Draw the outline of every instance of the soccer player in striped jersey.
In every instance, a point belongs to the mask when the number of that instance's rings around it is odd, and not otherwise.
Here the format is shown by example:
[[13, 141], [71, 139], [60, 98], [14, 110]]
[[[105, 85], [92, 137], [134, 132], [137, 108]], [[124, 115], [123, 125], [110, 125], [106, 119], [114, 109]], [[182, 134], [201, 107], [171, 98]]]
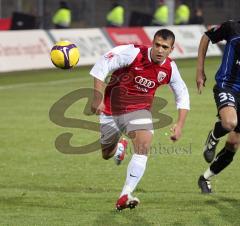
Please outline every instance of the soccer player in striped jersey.
[[[189, 96], [187, 88], [181, 77], [175, 62], [168, 57], [172, 51], [175, 39], [174, 33], [167, 29], [163, 29], [156, 32], [153, 40], [152, 47], [133, 45], [122, 45], [114, 48], [100, 58], [93, 67], [90, 73], [94, 79], [94, 97], [92, 103], [92, 112], [100, 115], [100, 124], [102, 155], [105, 160], [114, 157], [117, 164], [120, 164], [123, 159], [127, 145], [127, 140], [120, 139], [123, 132], [131, 139], [134, 149], [134, 153], [131, 160], [128, 165], [126, 181], [116, 205], [116, 210], [121, 210], [127, 208], [133, 208], [139, 203], [139, 199], [132, 196], [132, 194], [143, 175], [145, 170], [153, 134], [152, 116], [150, 110], [152, 104], [156, 89], [160, 86], [169, 84], [172, 89], [175, 96], [176, 104], [178, 111], [178, 118], [172, 130], [171, 140], [176, 141], [181, 137], [182, 131], [189, 107]], [[107, 76], [112, 71], [111, 77], [105, 87], [105, 83]]]
[[[218, 41], [226, 40], [226, 44], [223, 55], [221, 64], [215, 76], [216, 83], [213, 89], [214, 97], [216, 103], [219, 119], [215, 124], [213, 129], [209, 133], [204, 148], [203, 152], [205, 160], [209, 163], [211, 163], [210, 167], [199, 177], [198, 184], [203, 193], [211, 193], [212, 191], [210, 182], [210, 178], [219, 173], [231, 163], [240, 143], [240, 66], [240, 21], [227, 21], [218, 26], [212, 28], [203, 35], [199, 45], [197, 71], [196, 82], [199, 93], [201, 93], [203, 86], [205, 86], [206, 76], [204, 70], [204, 63], [208, 46], [210, 41], [214, 44], [220, 42]], [[228, 136], [225, 145], [221, 151], [215, 156], [215, 150], [220, 138], [227, 134]]]

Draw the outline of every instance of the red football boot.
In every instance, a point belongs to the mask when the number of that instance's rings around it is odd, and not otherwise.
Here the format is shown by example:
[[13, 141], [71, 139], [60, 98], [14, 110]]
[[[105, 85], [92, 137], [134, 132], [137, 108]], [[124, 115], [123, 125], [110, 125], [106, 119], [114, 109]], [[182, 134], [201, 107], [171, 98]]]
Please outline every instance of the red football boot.
[[133, 209], [134, 208], [140, 203], [139, 199], [135, 197], [133, 197], [129, 194], [124, 194], [126, 195], [121, 196], [118, 200], [116, 204], [116, 208], [119, 212], [120, 211], [127, 208]]

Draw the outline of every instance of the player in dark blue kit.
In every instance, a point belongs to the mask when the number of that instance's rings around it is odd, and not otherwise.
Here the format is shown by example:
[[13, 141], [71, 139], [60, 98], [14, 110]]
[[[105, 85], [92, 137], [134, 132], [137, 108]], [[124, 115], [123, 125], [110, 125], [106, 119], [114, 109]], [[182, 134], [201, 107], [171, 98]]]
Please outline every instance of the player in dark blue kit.
[[[213, 89], [214, 96], [218, 112], [219, 119], [215, 124], [214, 128], [210, 132], [207, 138], [203, 152], [205, 160], [209, 163], [211, 163], [210, 167], [199, 177], [198, 184], [203, 194], [204, 193], [212, 193], [211, 189], [210, 178], [219, 173], [231, 163], [236, 152], [240, 145], [240, 21], [227, 21], [220, 25], [209, 30], [203, 35], [199, 45], [198, 55], [197, 72], [196, 80], [198, 91], [201, 95], [202, 89], [205, 85], [206, 77], [204, 70], [204, 62], [210, 40], [213, 44], [223, 40], [227, 41], [224, 52], [221, 65], [215, 76], [216, 83]], [[220, 138], [227, 134], [228, 136], [225, 145], [221, 151], [215, 156], [215, 150]]]

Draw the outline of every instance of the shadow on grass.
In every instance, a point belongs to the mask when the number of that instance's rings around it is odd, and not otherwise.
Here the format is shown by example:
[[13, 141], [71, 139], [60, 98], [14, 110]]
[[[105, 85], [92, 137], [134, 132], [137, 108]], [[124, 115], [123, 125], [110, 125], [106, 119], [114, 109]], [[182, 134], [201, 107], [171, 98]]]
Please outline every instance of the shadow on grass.
[[[215, 194], [211, 196], [212, 200], [209, 200], [219, 211], [220, 212], [219, 217], [220, 218], [232, 225], [240, 225], [240, 218], [238, 217], [240, 210], [240, 200], [236, 198], [232, 198], [224, 196], [218, 195], [219, 194]], [[209, 203], [208, 201], [207, 205]]]
[[[229, 225], [240, 225], [240, 220], [238, 216], [239, 215], [240, 207], [240, 200], [237, 198], [232, 198], [226, 197], [216, 194], [212, 193], [214, 194], [201, 194], [202, 198], [200, 202], [198, 202], [198, 207], [203, 208], [205, 208], [210, 213], [207, 215], [201, 215], [200, 217], [201, 225], [213, 225], [213, 220], [214, 222], [217, 218], [219, 222], [224, 222], [220, 225], [226, 225], [226, 221], [228, 226]], [[215, 214], [211, 216], [212, 208], [214, 208], [218, 210], [218, 215]], [[234, 193], [240, 193], [238, 192], [234, 191], [236, 192]]]
[[[89, 193], [106, 193], [110, 192], [119, 193], [121, 190], [121, 188], [117, 188], [100, 186], [83, 186], [85, 185], [79, 183], [79, 185], [70, 186], [70, 185], [63, 186], [59, 186], [51, 184], [40, 185], [38, 184], [22, 184], [14, 185], [0, 184], [0, 188], [3, 189], [18, 189], [26, 191], [36, 191], [59, 192], [82, 193], [80, 192]], [[153, 194], [153, 193], [157, 194], [161, 193], [166, 194], [176, 194], [174, 193], [183, 194], [196, 194], [196, 192], [191, 190], [183, 191], [177, 191], [174, 189], [170, 189], [166, 190], [165, 188], [150, 189], [146, 189], [142, 186], [138, 186], [140, 187], [136, 188], [135, 193], [149, 193]]]
[[29, 198], [25, 195], [27, 194], [21, 194], [20, 196], [8, 197], [0, 197], [0, 204], [6, 207], [15, 207], [13, 208], [22, 207], [35, 207], [47, 209], [74, 209], [71, 207], [69, 207], [64, 204], [55, 204], [51, 202], [51, 203], [48, 201], [47, 200], [45, 204], [42, 199], [36, 200], [32, 198], [33, 197]]
[[116, 192], [120, 192], [120, 189], [109, 188], [99, 187], [84, 187], [80, 185], [78, 186], [69, 186], [63, 187], [65, 186], [43, 185], [28, 185], [24, 184], [20, 185], [13, 186], [15, 185], [8, 185], [0, 184], [0, 188], [3, 189], [17, 189], [24, 190], [26, 194], [29, 191], [54, 192], [73, 193], [79, 193], [83, 192], [84, 193], [101, 193]]
[[136, 226], [134, 225], [142, 226], [153, 225], [153, 224], [140, 215], [142, 210], [137, 209], [129, 210], [131, 209], [126, 209], [121, 212], [115, 211], [117, 210], [106, 211], [105, 214], [101, 214], [97, 216], [93, 224], [93, 226], [104, 226], [109, 225], [107, 226], [125, 225], [129, 225]]

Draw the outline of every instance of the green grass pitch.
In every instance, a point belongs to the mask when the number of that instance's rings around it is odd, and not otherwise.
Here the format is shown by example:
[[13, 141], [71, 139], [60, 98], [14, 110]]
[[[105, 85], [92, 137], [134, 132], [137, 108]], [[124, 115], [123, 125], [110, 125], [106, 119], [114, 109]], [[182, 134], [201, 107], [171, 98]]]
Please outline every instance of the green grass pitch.
[[[89, 68], [85, 67], [67, 71], [54, 69], [48, 70], [5, 73], [0, 75], [0, 111], [1, 117], [0, 148], [0, 225], [99, 225], [107, 226], [114, 225], [173, 225], [177, 226], [194, 225], [240, 225], [239, 211], [240, 207], [240, 198], [239, 157], [237, 156], [230, 167], [212, 181], [214, 194], [208, 196], [200, 194], [197, 184], [198, 177], [208, 166], [204, 161], [202, 155], [202, 148], [206, 137], [215, 120], [216, 111], [212, 93], [215, 72], [220, 62], [220, 58], [209, 58], [206, 62], [207, 83], [202, 95], [197, 94], [195, 83], [195, 76], [196, 60], [176, 60], [180, 71], [189, 88], [191, 99], [191, 110], [188, 117], [182, 138], [179, 142], [173, 144], [168, 137], [170, 126], [155, 131], [153, 145], [154, 149], [149, 158], [146, 172], [135, 193], [142, 203], [134, 210], [128, 210], [118, 213], [113, 209], [124, 183], [127, 165], [131, 157], [130, 152], [121, 166], [116, 167], [112, 159], [108, 161], [102, 160], [100, 151], [93, 152], [88, 154], [64, 154], [57, 151], [54, 145], [55, 138], [62, 133], [69, 132], [74, 134], [71, 141], [72, 145], [76, 147], [90, 143], [99, 137], [97, 132], [75, 128], [65, 128], [52, 123], [49, 119], [49, 111], [52, 105], [63, 96], [77, 89], [91, 87], [93, 82], [88, 74]], [[66, 112], [66, 116], [78, 119], [82, 118], [92, 121], [97, 121], [97, 116], [83, 116], [82, 110], [86, 103], [84, 99], [74, 103]], [[176, 118], [176, 111], [173, 97], [168, 87], [161, 87], [156, 94], [166, 99], [169, 104], [161, 111], [172, 117]], [[219, 145], [218, 150], [224, 143], [224, 138]]]

